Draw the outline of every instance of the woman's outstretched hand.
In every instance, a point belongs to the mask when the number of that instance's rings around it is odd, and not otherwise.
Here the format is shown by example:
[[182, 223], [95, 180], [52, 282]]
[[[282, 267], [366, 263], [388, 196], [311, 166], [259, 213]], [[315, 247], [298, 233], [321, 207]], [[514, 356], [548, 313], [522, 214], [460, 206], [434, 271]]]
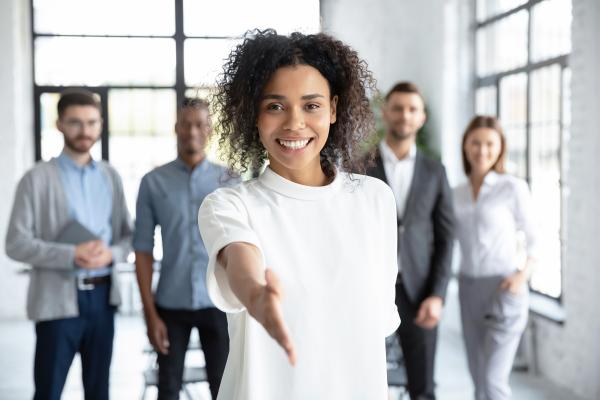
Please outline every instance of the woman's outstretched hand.
[[296, 360], [296, 354], [294, 346], [290, 337], [289, 331], [283, 319], [283, 315], [281, 307], [281, 303], [283, 296], [283, 291], [280, 281], [274, 272], [270, 269], [266, 269], [265, 274], [266, 284], [258, 288], [251, 296], [248, 311], [251, 316], [261, 323], [269, 334], [285, 351], [291, 364], [295, 366]]

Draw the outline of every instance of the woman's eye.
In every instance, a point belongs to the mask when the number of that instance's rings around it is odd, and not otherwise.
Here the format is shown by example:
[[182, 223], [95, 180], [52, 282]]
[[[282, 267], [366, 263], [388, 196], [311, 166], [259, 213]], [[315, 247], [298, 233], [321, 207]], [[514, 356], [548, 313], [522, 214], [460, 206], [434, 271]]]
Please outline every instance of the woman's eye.
[[272, 104], [267, 105], [267, 110], [275, 111], [279, 111], [284, 109], [283, 108], [280, 104], [274, 103], [270, 103]]
[[306, 107], [308, 110], [315, 110], [320, 108], [320, 105], [319, 104], [311, 103], [309, 104], [307, 104]]

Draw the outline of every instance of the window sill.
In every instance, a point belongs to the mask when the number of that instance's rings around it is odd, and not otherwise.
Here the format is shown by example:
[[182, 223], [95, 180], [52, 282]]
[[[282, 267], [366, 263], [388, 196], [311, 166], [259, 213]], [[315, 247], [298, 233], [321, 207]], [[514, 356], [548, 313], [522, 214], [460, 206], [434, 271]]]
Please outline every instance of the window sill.
[[563, 305], [559, 300], [550, 298], [537, 293], [531, 292], [530, 295], [530, 300], [529, 309], [531, 314], [535, 315], [562, 325], [566, 319], [566, 313]]

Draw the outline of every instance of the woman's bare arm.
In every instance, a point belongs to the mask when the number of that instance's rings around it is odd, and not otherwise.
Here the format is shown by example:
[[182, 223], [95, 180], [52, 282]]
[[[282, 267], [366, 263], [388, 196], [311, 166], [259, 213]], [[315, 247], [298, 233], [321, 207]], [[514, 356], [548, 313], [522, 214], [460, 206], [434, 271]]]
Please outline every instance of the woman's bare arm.
[[283, 291], [279, 280], [273, 271], [265, 268], [262, 264], [262, 257], [259, 249], [253, 245], [243, 242], [234, 242], [223, 248], [218, 255], [218, 261], [224, 268], [232, 291], [248, 311], [250, 315], [258, 321], [285, 351], [291, 364], [294, 365], [296, 361], [295, 349], [284, 321], [281, 306]]

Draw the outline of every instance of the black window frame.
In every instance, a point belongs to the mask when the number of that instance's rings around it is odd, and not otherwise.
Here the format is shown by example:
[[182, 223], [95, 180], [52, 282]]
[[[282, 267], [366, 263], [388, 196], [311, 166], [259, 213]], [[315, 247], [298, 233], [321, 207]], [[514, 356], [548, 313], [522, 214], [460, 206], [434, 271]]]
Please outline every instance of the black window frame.
[[[547, 0], [529, 0], [517, 7], [487, 18], [481, 21], [477, 21], [477, 0], [474, 0], [475, 22], [474, 35], [476, 36], [479, 30], [498, 22], [524, 10], [527, 10], [527, 60], [524, 66], [489, 74], [485, 76], [478, 76], [477, 67], [475, 71], [475, 94], [479, 88], [495, 87], [495, 117], [501, 117], [501, 80], [509, 76], [525, 73], [527, 77], [526, 84], [526, 102], [525, 119], [526, 149], [525, 156], [526, 174], [525, 179], [531, 186], [532, 153], [531, 118], [530, 110], [531, 96], [531, 74], [536, 71], [556, 64], [560, 67], [559, 122], [560, 147], [558, 159], [560, 171], [560, 230], [559, 234], [560, 248], [560, 277], [561, 287], [560, 294], [556, 297], [539, 291], [530, 286], [531, 291], [562, 304], [564, 293], [564, 278], [566, 249], [565, 218], [566, 209], [565, 202], [565, 189], [566, 183], [564, 169], [565, 152], [567, 148], [565, 143], [564, 120], [564, 82], [565, 70], [570, 68], [570, 53], [561, 55], [535, 62], [532, 61], [532, 10], [534, 6]], [[477, 49], [475, 49], [475, 64], [478, 59]]]
[[[184, 34], [184, 0], [174, 0], [175, 14], [175, 31], [173, 35], [98, 35], [76, 34], [57, 34], [39, 33], [35, 31], [35, 23], [34, 0], [30, 0], [30, 13], [33, 90], [34, 126], [34, 158], [36, 162], [42, 159], [42, 147], [41, 94], [46, 93], [59, 93], [68, 88], [78, 87], [92, 91], [100, 96], [101, 104], [101, 113], [103, 120], [103, 126], [101, 136], [101, 149], [102, 159], [108, 161], [110, 157], [109, 151], [110, 125], [108, 109], [108, 94], [111, 89], [150, 89], [155, 90], [170, 89], [175, 91], [177, 105], [182, 104], [186, 91], [190, 89], [196, 89], [196, 87], [185, 85], [184, 44], [187, 39], [240, 39], [240, 36], [189, 36]], [[106, 38], [131, 38], [154, 39], [172, 39], [175, 43], [175, 81], [173, 85], [116, 85], [82, 86], [38, 85], [35, 78], [36, 62], [35, 43], [37, 38], [44, 37]]]

